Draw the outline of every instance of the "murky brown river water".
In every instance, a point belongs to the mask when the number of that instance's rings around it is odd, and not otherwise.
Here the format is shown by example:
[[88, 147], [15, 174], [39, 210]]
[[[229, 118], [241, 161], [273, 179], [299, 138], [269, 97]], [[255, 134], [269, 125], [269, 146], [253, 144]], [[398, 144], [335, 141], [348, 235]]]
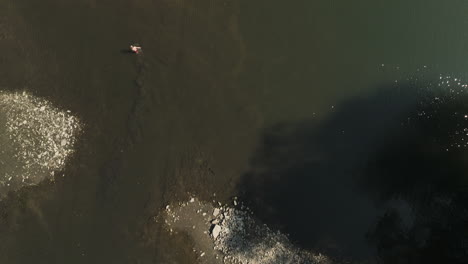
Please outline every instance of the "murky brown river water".
[[[0, 88], [5, 91], [27, 91], [73, 113], [85, 124], [73, 156], [55, 181], [24, 188], [0, 202], [0, 263], [196, 263], [189, 236], [169, 236], [153, 219], [167, 203], [187, 199], [189, 193], [209, 202], [214, 194], [222, 202], [236, 195], [251, 205], [260, 220], [288, 234], [298, 247], [317, 250], [358, 260], [382, 258], [387, 263], [403, 263], [403, 258], [419, 264], [440, 243], [457, 240], [450, 236], [466, 218], [453, 216], [442, 209], [432, 215], [450, 227], [446, 230], [428, 220], [434, 202], [446, 197], [458, 211], [468, 206], [463, 197], [466, 176], [464, 143], [466, 100], [464, 81], [468, 67], [467, 3], [460, 1], [289, 1], [92, 0], [0, 1]], [[136, 42], [143, 46], [143, 54], [139, 56], [126, 52], [127, 46]], [[460, 253], [448, 246], [437, 255], [442, 260]], [[395, 214], [402, 219], [411, 218], [411, 227], [400, 229]], [[445, 99], [436, 107], [426, 99], [435, 97]], [[439, 92], [442, 76], [451, 80]], [[434, 114], [421, 120], [421, 112]]]

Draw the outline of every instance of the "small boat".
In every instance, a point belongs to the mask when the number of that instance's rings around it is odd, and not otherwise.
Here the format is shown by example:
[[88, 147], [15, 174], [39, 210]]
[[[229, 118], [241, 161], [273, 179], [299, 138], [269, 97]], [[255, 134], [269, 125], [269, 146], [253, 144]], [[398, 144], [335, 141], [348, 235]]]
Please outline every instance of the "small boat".
[[138, 54], [142, 53], [142, 49], [140, 45], [136, 44], [132, 44], [134, 45], [130, 45], [130, 49], [132, 53], [134, 53]]

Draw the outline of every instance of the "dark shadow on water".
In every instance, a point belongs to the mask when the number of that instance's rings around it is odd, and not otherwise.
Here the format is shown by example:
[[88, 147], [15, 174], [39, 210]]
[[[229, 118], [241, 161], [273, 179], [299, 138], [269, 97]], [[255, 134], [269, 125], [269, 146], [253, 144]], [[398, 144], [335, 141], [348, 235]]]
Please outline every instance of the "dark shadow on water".
[[468, 263], [468, 193], [465, 187], [467, 170], [465, 165], [466, 149], [463, 145], [468, 138], [464, 129], [468, 122], [461, 113], [468, 113], [468, 91], [454, 96], [441, 89], [427, 89], [430, 83], [414, 82], [397, 86], [379, 87], [376, 93], [365, 98], [354, 98], [342, 104], [324, 121], [310, 120], [298, 123], [281, 123], [266, 129], [262, 141], [252, 159], [250, 168], [239, 186], [239, 194], [249, 205], [259, 220], [288, 234], [291, 240], [301, 248], [312, 249], [335, 256], [364, 260], [377, 258], [383, 263]]
[[129, 48], [125, 49], [121, 49], [120, 52], [123, 54], [134, 54], [133, 50], [132, 52]]

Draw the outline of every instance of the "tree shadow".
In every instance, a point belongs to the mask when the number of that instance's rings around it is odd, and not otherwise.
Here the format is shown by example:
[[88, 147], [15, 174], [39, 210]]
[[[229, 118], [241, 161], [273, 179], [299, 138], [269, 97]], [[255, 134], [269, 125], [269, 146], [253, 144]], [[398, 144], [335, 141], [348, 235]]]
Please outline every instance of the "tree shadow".
[[291, 240], [302, 248], [317, 250], [335, 256], [362, 260], [377, 259], [384, 263], [460, 263], [467, 260], [468, 246], [468, 224], [468, 204], [465, 175], [466, 169], [465, 164], [468, 122], [463, 113], [468, 113], [468, 94], [459, 86], [457, 95], [429, 81], [402, 84], [379, 87], [376, 93], [366, 98], [354, 98], [340, 105], [330, 117], [323, 121], [310, 120], [297, 123], [284, 123], [275, 125], [266, 129], [258, 148], [251, 161], [250, 168], [239, 185], [239, 194], [261, 221], [288, 234]]

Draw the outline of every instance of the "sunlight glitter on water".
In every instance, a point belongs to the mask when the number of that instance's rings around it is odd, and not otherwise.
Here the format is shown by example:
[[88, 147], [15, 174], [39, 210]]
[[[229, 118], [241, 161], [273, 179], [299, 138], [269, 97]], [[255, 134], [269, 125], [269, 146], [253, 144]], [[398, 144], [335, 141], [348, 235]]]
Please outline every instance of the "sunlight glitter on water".
[[448, 151], [456, 149], [463, 149], [468, 147], [468, 83], [460, 77], [449, 74], [438, 74], [432, 77], [423, 72], [422, 75], [417, 75], [406, 79], [406, 82], [398, 80], [397, 87], [401, 88], [408, 84], [416, 89], [418, 100], [415, 112], [407, 117], [407, 125], [413, 122], [412, 124], [423, 128], [432, 133], [431, 135], [435, 142], [439, 143], [444, 150]]
[[0, 140], [2, 147], [0, 151], [0, 161], [2, 166], [0, 170], [0, 196], [4, 196], [10, 191], [16, 190], [24, 186], [37, 184], [45, 179], [53, 179], [54, 174], [64, 168], [67, 160], [74, 151], [74, 147], [81, 125], [80, 121], [68, 111], [58, 109], [46, 100], [36, 97], [25, 92], [19, 93], [0, 92], [0, 120], [2, 127], [0, 131]]

